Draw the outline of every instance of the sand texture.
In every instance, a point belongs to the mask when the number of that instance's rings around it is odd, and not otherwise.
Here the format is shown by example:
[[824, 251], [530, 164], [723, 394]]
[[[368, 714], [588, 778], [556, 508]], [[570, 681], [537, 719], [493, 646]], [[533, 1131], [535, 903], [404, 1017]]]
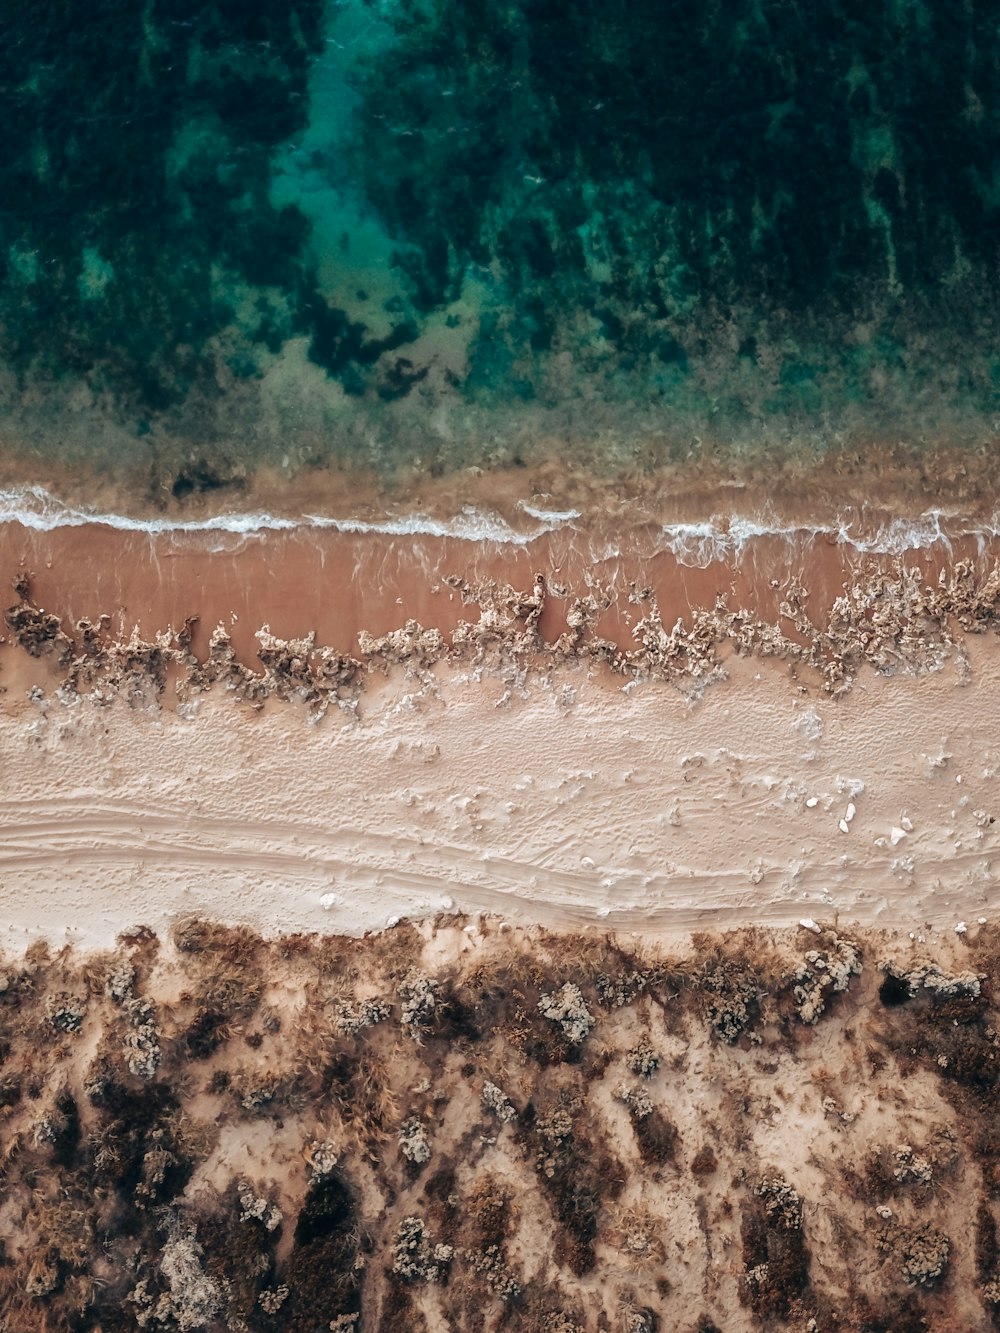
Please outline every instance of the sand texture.
[[1000, 740], [982, 720], [997, 715], [1000, 667], [988, 641], [970, 658], [916, 679], [865, 675], [862, 686], [840, 700], [794, 686], [785, 668], [730, 660], [730, 677], [694, 700], [655, 682], [622, 689], [583, 669], [474, 677], [450, 669], [374, 678], [361, 700], [310, 725], [306, 706], [272, 700], [257, 713], [215, 689], [172, 711], [155, 705], [64, 703], [52, 691], [18, 699], [12, 670], [0, 725], [0, 873], [3, 927], [15, 938], [36, 934], [106, 944], [133, 921], [163, 929], [178, 912], [205, 911], [263, 929], [363, 931], [442, 910], [489, 911], [560, 927], [601, 924], [623, 930], [670, 932], [748, 921], [786, 923], [817, 914], [868, 923], [953, 925], [992, 912]]

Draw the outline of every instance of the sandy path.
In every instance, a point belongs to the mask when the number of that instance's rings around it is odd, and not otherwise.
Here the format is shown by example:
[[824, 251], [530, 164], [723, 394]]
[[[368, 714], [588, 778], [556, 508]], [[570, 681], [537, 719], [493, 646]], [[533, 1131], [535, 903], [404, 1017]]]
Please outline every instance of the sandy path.
[[14, 944], [35, 933], [101, 944], [140, 921], [160, 929], [185, 910], [249, 921], [265, 929], [365, 931], [391, 919], [455, 907], [563, 926], [587, 924], [670, 933], [708, 926], [835, 916], [879, 924], [932, 923], [943, 926], [990, 913], [1000, 833], [1000, 738], [983, 721], [998, 716], [1000, 665], [992, 641], [976, 643], [970, 685], [950, 669], [915, 680], [866, 677], [841, 701], [799, 692], [783, 672], [735, 662], [733, 678], [692, 705], [664, 685], [623, 692], [573, 670], [503, 705], [504, 685], [441, 674], [438, 694], [400, 680], [364, 696], [361, 723], [346, 724], [337, 715], [312, 728], [296, 706], [275, 706], [255, 717], [225, 698], [206, 698], [194, 718], [79, 705], [7, 703], [0, 719], [0, 926]]

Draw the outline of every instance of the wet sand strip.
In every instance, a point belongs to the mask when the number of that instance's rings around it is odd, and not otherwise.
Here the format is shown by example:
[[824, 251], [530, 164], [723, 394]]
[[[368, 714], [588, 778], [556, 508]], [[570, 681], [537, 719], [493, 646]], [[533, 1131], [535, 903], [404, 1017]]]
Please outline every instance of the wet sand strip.
[[359, 632], [381, 637], [413, 620], [450, 638], [461, 623], [480, 620], [481, 610], [462, 596], [462, 587], [509, 586], [529, 595], [536, 575], [544, 577], [547, 594], [535, 627], [543, 643], [553, 644], [567, 628], [566, 614], [574, 599], [593, 595], [599, 610], [587, 632], [624, 650], [635, 646], [634, 627], [644, 612], [629, 596], [636, 589], [651, 592], [665, 628], [712, 608], [718, 600], [797, 633], [781, 610], [791, 588], [802, 588], [807, 615], [816, 624], [827, 622], [836, 599], [855, 583], [897, 578], [901, 566], [918, 572], [918, 582], [931, 586], [966, 561], [974, 577], [985, 579], [1000, 554], [1000, 542], [961, 537], [909, 551], [904, 557], [866, 553], [827, 534], [764, 535], [748, 539], [739, 556], [695, 568], [682, 563], [671, 549], [638, 556], [618, 554], [612, 535], [562, 529], [523, 545], [428, 536], [402, 536], [309, 528], [245, 535], [211, 532], [147, 534], [92, 524], [40, 532], [9, 523], [0, 527], [0, 578], [29, 573], [33, 600], [69, 624], [108, 615], [112, 632], [126, 637], [135, 625], [146, 639], [196, 616], [191, 649], [204, 658], [212, 629], [223, 622], [241, 662], [257, 663], [256, 631], [265, 624], [281, 639], [315, 633], [317, 642], [343, 654], [357, 654]]

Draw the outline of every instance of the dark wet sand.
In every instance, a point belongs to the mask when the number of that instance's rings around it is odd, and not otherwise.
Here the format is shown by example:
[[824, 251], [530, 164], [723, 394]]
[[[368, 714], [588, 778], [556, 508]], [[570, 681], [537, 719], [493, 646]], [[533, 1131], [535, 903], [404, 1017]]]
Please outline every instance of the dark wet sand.
[[[627, 600], [631, 584], [652, 587], [666, 628], [723, 598], [730, 607], [748, 609], [768, 621], [777, 621], [790, 583], [799, 581], [808, 593], [807, 609], [814, 622], [825, 621], [836, 597], [862, 573], [866, 579], [898, 569], [898, 557], [865, 555], [829, 535], [765, 536], [748, 541], [739, 560], [717, 561], [704, 568], [686, 567], [669, 551], [630, 556], [611, 554], [613, 538], [564, 529], [541, 537], [526, 546], [445, 538], [350, 534], [315, 527], [246, 537], [220, 533], [129, 533], [98, 524], [38, 532], [10, 523], [0, 526], [0, 576], [9, 581], [22, 571], [30, 574], [34, 602], [68, 621], [110, 615], [112, 629], [126, 636], [136, 624], [145, 638], [198, 616], [193, 648], [202, 657], [212, 628], [224, 622], [242, 661], [256, 661], [255, 631], [265, 624], [280, 638], [315, 633], [318, 642], [342, 653], [357, 652], [360, 630], [378, 636], [414, 620], [450, 635], [461, 620], [479, 621], [478, 607], [463, 605], [462, 595], [443, 581], [450, 576], [476, 585], [490, 579], [528, 592], [538, 572], [556, 593], [548, 598], [538, 626], [543, 640], [550, 643], [564, 631], [567, 598], [585, 596], [592, 587], [612, 589], [613, 599], [596, 624], [596, 632], [625, 648], [633, 643], [631, 627], [643, 612]], [[1000, 539], [980, 550], [974, 538], [955, 538], [950, 551], [941, 543], [906, 553], [905, 562], [931, 584], [943, 570], [966, 558], [986, 571], [1000, 554]]]

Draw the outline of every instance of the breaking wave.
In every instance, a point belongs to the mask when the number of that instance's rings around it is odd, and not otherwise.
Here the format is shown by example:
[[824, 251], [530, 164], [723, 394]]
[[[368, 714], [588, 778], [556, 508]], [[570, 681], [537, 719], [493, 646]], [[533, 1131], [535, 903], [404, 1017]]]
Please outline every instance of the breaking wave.
[[33, 530], [45, 532], [64, 527], [102, 525], [121, 531], [144, 532], [153, 535], [175, 533], [225, 533], [248, 536], [260, 533], [311, 528], [333, 529], [347, 533], [449, 538], [467, 541], [525, 545], [580, 515], [576, 510], [553, 512], [535, 509], [526, 504], [519, 506], [538, 523], [531, 531], [518, 531], [498, 514], [467, 506], [451, 518], [442, 519], [418, 513], [372, 520], [304, 514], [293, 518], [261, 512], [229, 512], [196, 519], [184, 520], [168, 517], [137, 517], [65, 504], [41, 486], [28, 486], [12, 490], [0, 490], [0, 523], [16, 523]]
[[[524, 546], [560, 529], [587, 529], [589, 517], [577, 508], [545, 509], [521, 499], [515, 509], [531, 521], [531, 527], [517, 527], [499, 513], [469, 505], [447, 518], [420, 513], [388, 515], [375, 519], [308, 514], [285, 516], [259, 511], [232, 511], [191, 519], [163, 516], [139, 517], [63, 502], [43, 487], [32, 485], [0, 491], [0, 524], [18, 524], [31, 531], [46, 532], [60, 528], [102, 525], [117, 530], [154, 535], [216, 533], [248, 537], [274, 532], [325, 529], [347, 533], [449, 539], [484, 544]], [[793, 523], [752, 515], [713, 516], [705, 521], [662, 523], [656, 546], [670, 551], [681, 566], [703, 569], [716, 562], [738, 563], [754, 543], [777, 538], [803, 550], [816, 541], [850, 546], [860, 553], [899, 556], [940, 545], [950, 554], [954, 539], [977, 539], [980, 551], [1000, 535], [999, 520], [972, 525], [937, 508], [915, 517], [873, 520], [858, 512], [841, 514], [833, 523]], [[602, 520], [598, 512], [592, 519], [597, 528]], [[620, 546], [605, 554], [621, 554]]]
[[953, 541], [959, 538], [977, 539], [981, 553], [987, 542], [1000, 534], [998, 522], [969, 526], [956, 519], [953, 527], [946, 524], [949, 516], [942, 510], [930, 510], [915, 518], [897, 518], [872, 524], [855, 515], [841, 517], [833, 524], [786, 524], [738, 515], [726, 519], [718, 517], [702, 522], [664, 524], [662, 530], [665, 544], [682, 566], [705, 569], [714, 562], [739, 562], [752, 541], [778, 537], [803, 546], [817, 540], [851, 546], [858, 552], [879, 555], [900, 555], [941, 545], [951, 554]]

